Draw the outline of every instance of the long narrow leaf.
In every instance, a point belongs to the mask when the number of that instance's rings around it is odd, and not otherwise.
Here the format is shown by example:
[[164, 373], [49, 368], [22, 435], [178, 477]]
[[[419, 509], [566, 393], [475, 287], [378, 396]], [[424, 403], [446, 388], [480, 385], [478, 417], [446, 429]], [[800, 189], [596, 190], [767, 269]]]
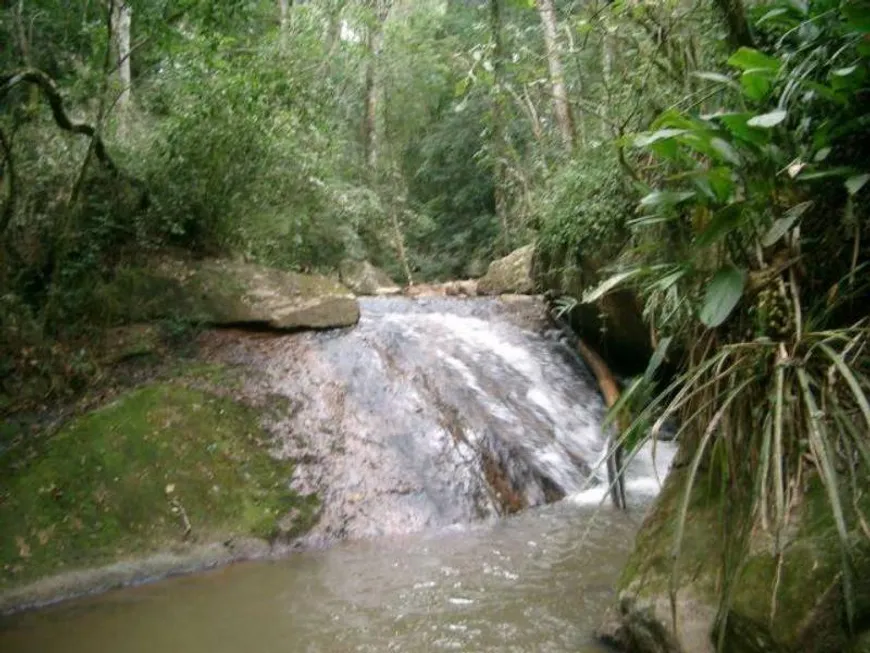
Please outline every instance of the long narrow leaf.
[[848, 385], [856, 402], [861, 410], [869, 431], [870, 429], [870, 403], [855, 375], [840, 355], [824, 343], [822, 343], [819, 348], [829, 357]]
[[811, 389], [808, 375], [804, 369], [798, 368], [797, 373], [805, 405], [809, 413], [809, 437], [810, 447], [817, 464], [820, 476], [828, 497], [829, 504], [833, 515], [843, 553], [843, 579], [847, 618], [851, 629], [854, 620], [854, 596], [850, 566], [848, 560], [848, 530], [845, 519], [834, 465], [826, 443], [825, 430], [818, 407]]

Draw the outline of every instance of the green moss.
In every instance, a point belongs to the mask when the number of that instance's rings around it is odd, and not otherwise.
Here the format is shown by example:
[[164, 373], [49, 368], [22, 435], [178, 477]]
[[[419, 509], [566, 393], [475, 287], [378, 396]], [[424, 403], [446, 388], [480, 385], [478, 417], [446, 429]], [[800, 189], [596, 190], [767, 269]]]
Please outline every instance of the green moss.
[[[15, 586], [61, 571], [103, 564], [122, 558], [170, 548], [186, 540], [217, 541], [240, 534], [269, 538], [279, 533], [279, 519], [293, 514], [289, 530], [298, 531], [309, 527], [318, 505], [314, 497], [300, 497], [287, 489], [292, 466], [268, 456], [268, 436], [259, 428], [256, 414], [234, 402], [176, 384], [166, 383], [143, 387], [102, 408], [68, 424], [56, 435], [43, 441], [0, 450], [0, 522], [3, 526], [0, 541], [0, 589]], [[193, 529], [186, 537], [183, 514]]]

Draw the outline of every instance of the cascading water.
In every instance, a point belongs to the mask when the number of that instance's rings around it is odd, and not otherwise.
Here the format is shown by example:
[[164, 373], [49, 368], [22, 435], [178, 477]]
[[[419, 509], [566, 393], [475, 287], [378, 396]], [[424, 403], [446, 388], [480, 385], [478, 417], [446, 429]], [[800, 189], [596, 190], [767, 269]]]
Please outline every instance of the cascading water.
[[[271, 410], [278, 454], [297, 460], [293, 484], [303, 492], [319, 492], [323, 506], [321, 519], [302, 544], [336, 544], [325, 550], [309, 550], [274, 561], [251, 563], [123, 590], [0, 621], [0, 649], [6, 653], [164, 652], [169, 653], [234, 653], [251, 648], [263, 653], [291, 651], [536, 651], [602, 653], [593, 636], [642, 513], [581, 505], [600, 502], [607, 494], [601, 457], [606, 443], [600, 427], [603, 406], [588, 371], [546, 323], [544, 305], [536, 300], [412, 300], [363, 299], [361, 324], [344, 332], [274, 336], [226, 331], [209, 334], [210, 351], [219, 359], [245, 363], [258, 369], [244, 390]], [[670, 461], [672, 445], [660, 442], [656, 459], [642, 450], [627, 471], [629, 504], [655, 493]], [[565, 496], [571, 499], [504, 520], [482, 519]]]
[[[607, 484], [602, 458], [606, 440], [601, 428], [604, 409], [593, 379], [573, 352], [546, 323], [544, 303], [531, 297], [506, 300], [371, 298], [362, 300], [362, 318], [355, 328], [340, 332], [299, 334], [272, 338], [233, 335], [214, 343], [222, 359], [251, 364], [264, 373], [247, 389], [256, 395], [282, 396], [288, 404], [270, 426], [279, 437], [279, 454], [299, 461], [292, 482], [297, 491], [320, 494], [323, 507], [318, 523], [301, 544], [320, 545], [339, 539], [403, 533], [495, 516], [569, 496], [595, 502], [603, 497]], [[639, 453], [627, 474], [629, 493], [653, 493], [670, 460], [670, 449], [660, 444], [655, 465], [648, 452]]]

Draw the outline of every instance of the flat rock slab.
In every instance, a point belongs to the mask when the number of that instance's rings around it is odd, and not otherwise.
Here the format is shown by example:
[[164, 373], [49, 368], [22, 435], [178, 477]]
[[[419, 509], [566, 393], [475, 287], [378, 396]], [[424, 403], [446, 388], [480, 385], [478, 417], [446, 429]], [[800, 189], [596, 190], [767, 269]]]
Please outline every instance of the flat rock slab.
[[261, 326], [279, 330], [321, 329], [352, 326], [359, 321], [359, 306], [353, 294], [338, 282], [323, 276], [285, 271], [248, 263], [217, 259], [195, 261], [167, 258], [152, 263], [149, 267], [126, 270], [106, 291], [106, 304], [119, 312], [115, 317], [122, 322], [146, 321], [166, 317], [215, 325]]

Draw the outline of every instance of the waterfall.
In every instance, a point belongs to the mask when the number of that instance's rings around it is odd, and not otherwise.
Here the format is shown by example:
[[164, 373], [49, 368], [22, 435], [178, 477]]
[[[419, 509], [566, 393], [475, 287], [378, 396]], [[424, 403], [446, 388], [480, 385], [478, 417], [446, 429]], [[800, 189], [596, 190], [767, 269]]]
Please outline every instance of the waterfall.
[[[601, 502], [608, 486], [602, 459], [607, 441], [601, 427], [605, 409], [590, 372], [547, 321], [544, 304], [535, 298], [495, 299], [447, 299], [369, 298], [361, 300], [361, 321], [355, 328], [341, 331], [273, 336], [238, 336], [219, 347], [224, 359], [252, 365], [261, 372], [247, 390], [257, 397], [274, 399], [274, 415], [268, 426], [276, 436], [276, 453], [297, 462], [291, 485], [300, 492], [317, 492], [323, 504], [319, 523], [304, 539], [305, 546], [325, 544], [340, 538], [363, 538], [447, 526], [501, 515], [567, 497], [580, 502]], [[669, 465], [674, 447], [658, 442], [655, 460], [649, 450], [640, 451], [625, 474], [629, 503], [655, 493]]]

